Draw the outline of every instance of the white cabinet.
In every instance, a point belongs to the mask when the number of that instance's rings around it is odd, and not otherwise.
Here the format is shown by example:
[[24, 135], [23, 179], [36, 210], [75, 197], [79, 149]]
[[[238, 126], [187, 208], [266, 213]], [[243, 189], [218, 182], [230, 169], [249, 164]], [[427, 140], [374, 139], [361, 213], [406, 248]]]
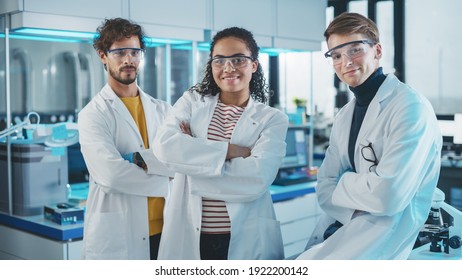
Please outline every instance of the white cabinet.
[[101, 23], [104, 18], [119, 17], [124, 16], [124, 10], [128, 10], [123, 4], [128, 0], [100, 0], [96, 1], [92, 0], [67, 1], [57, 0], [1, 0], [5, 2], [0, 3], [0, 13], [11, 13], [11, 24], [10, 29], [13, 30], [21, 28], [34, 28], [56, 30], [86, 32], [94, 32]]
[[250, 1], [244, 0], [235, 0], [231, 6], [228, 0], [213, 0], [213, 12], [212, 29], [216, 31], [232, 26], [237, 26], [245, 28], [253, 32], [258, 43], [262, 47], [267, 47], [291, 49], [306, 50], [320, 50], [325, 26], [327, 0], [254, 0]]
[[14, 12], [21, 11], [23, 8], [23, 1], [19, 0], [3, 0], [1, 1], [0, 2], [0, 14], [12, 13]]
[[285, 257], [288, 258], [296, 254], [303, 252], [310, 236], [314, 229], [320, 217], [321, 211], [317, 202], [315, 193], [311, 193], [306, 195], [287, 200], [274, 203], [274, 206], [277, 219], [280, 221], [284, 247]]
[[256, 35], [272, 36], [274, 33], [275, 23], [274, 18], [275, 20], [274, 0], [234, 0], [231, 5], [229, 0], [213, 0], [213, 29], [218, 30], [233, 26], [243, 27], [251, 31]]
[[20, 0], [24, 2], [23, 11], [28, 12], [39, 13], [53, 15], [58, 15], [82, 17], [102, 19], [106, 18], [119, 17], [123, 16], [122, 12], [124, 0], [80, 0], [76, 1], [66, 0]]
[[316, 41], [319, 42], [323, 40], [323, 34], [326, 23], [326, 9], [327, 1], [321, 0], [312, 0], [308, 1], [304, 0], [276, 0], [277, 18], [277, 25], [276, 36], [283, 38], [290, 38], [302, 40]]
[[16, 229], [6, 226], [0, 224], [0, 260], [11, 259], [22, 260], [20, 259], [35, 260], [76, 260], [81, 258], [82, 240], [71, 241], [62, 241], [54, 240]]
[[204, 35], [204, 30], [207, 29], [209, 16], [208, 15], [208, 0], [196, 0], [192, 1], [178, 0], [171, 0], [167, 1], [163, 0], [129, 0], [129, 18], [140, 24], [145, 28], [146, 32], [149, 37], [155, 37], [186, 40], [203, 41]]
[[316, 51], [321, 50], [321, 43], [323, 40], [323, 34], [326, 24], [326, 11], [327, 1], [323, 0], [312, 0], [308, 1], [304, 0], [276, 0], [277, 20], [276, 30], [273, 44], [275, 48], [292, 49], [311, 50]]
[[185, 0], [81, 0], [77, 1], [65, 0], [1, 0], [0, 5], [0, 14], [9, 13], [11, 17], [11, 30], [25, 27], [85, 32], [95, 32], [96, 27], [106, 18], [121, 17], [128, 18], [141, 24], [149, 37], [197, 41], [203, 41], [211, 38], [205, 38], [204, 33], [209, 34], [210, 29], [212, 34], [227, 27], [238, 26], [252, 31], [260, 47], [280, 48], [298, 50], [315, 51], [320, 50], [325, 24], [327, 0], [235, 0], [231, 2], [227, 0], [197, 0], [193, 1]]
[[137, 22], [140, 22], [154, 24], [201, 29], [206, 29], [207, 20], [206, 15], [207, 5], [206, 7], [207, 0], [196, 0], [192, 1], [176, 0], [171, 0], [167, 1], [163, 0], [130, 0], [129, 7], [130, 7], [129, 14], [130, 18]]
[[276, 26], [275, 18], [276, 16], [274, 0], [254, 0], [250, 1], [246, 0], [234, 0], [231, 6], [229, 0], [214, 0], [212, 3], [212, 14], [211, 29], [217, 31], [233, 26], [245, 28], [253, 33], [258, 45], [261, 47], [272, 47], [272, 39]]

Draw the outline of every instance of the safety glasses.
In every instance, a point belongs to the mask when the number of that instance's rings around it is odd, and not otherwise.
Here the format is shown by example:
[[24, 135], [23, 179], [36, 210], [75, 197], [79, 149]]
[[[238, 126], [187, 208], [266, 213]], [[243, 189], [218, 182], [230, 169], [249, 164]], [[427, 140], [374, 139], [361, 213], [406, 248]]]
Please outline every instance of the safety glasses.
[[108, 55], [112, 57], [114, 59], [120, 61], [124, 59], [125, 57], [129, 56], [131, 57], [133, 61], [139, 61], [143, 59], [145, 50], [144, 49], [136, 48], [116, 48], [118, 49], [107, 50]]
[[324, 54], [330, 64], [334, 66], [341, 64], [342, 60], [342, 55], [350, 59], [354, 59], [360, 57], [364, 55], [369, 51], [369, 47], [377, 43], [367, 39], [362, 40], [358, 40], [345, 43], [337, 46], [331, 49]]
[[253, 61], [254, 61], [254, 58], [248, 56], [240, 55], [235, 55], [231, 56], [222, 56], [216, 57], [211, 59], [211, 66], [216, 69], [223, 69], [228, 62], [229, 62], [234, 69], [236, 69], [243, 68], [247, 66]]

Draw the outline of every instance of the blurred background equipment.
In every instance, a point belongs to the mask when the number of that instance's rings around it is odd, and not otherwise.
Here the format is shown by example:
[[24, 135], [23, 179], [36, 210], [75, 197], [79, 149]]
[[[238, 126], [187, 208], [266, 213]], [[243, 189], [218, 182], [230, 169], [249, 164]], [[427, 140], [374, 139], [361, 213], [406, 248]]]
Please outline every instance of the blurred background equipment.
[[311, 171], [308, 153], [309, 145], [307, 140], [309, 127], [305, 126], [292, 126], [288, 128], [286, 136], [286, 153], [273, 185], [283, 186], [297, 184], [316, 180], [316, 176]]
[[[40, 116], [34, 112], [30, 112], [25, 120], [11, 127], [0, 132], [0, 177], [8, 178], [8, 161], [11, 160], [12, 172], [12, 185], [10, 189], [6, 180], [0, 180], [0, 211], [8, 212], [12, 209], [12, 214], [21, 216], [36, 215], [43, 213], [43, 205], [67, 201], [68, 167], [67, 146], [73, 145], [78, 142], [78, 132], [76, 123], [59, 123], [51, 125], [40, 124]], [[8, 158], [8, 144], [11, 148], [11, 156]], [[35, 118], [36, 123], [32, 123], [31, 118]]]

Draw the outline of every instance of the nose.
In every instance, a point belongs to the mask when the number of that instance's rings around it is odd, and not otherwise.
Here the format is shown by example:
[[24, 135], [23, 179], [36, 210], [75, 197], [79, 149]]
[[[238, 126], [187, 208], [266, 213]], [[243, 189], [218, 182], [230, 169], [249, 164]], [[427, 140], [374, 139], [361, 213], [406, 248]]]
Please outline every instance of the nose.
[[349, 65], [351, 64], [353, 60], [348, 56], [344, 53], [343, 52], [341, 56], [342, 56], [341, 60], [342, 58], [342, 65]]
[[126, 64], [134, 64], [135, 60], [135, 58], [129, 53], [127, 53], [123, 58], [123, 63]]
[[224, 72], [231, 72], [235, 71], [235, 69], [232, 63], [230, 62], [232, 61], [227, 60], [226, 59], [225, 64], [223, 68]]

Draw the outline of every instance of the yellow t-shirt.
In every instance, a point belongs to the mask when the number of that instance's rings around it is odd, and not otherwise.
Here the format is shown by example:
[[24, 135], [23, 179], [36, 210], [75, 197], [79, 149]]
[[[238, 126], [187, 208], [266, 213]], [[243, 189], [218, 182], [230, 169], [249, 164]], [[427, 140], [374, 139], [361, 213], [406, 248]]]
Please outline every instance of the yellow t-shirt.
[[[137, 97], [125, 97], [121, 99], [129, 111], [138, 127], [145, 146], [145, 148], [149, 148], [148, 134], [147, 132], [146, 121], [143, 107], [139, 94]], [[148, 208], [149, 228], [149, 232], [150, 236], [157, 234], [162, 232], [163, 222], [163, 211], [165, 200], [163, 197], [148, 197]]]

